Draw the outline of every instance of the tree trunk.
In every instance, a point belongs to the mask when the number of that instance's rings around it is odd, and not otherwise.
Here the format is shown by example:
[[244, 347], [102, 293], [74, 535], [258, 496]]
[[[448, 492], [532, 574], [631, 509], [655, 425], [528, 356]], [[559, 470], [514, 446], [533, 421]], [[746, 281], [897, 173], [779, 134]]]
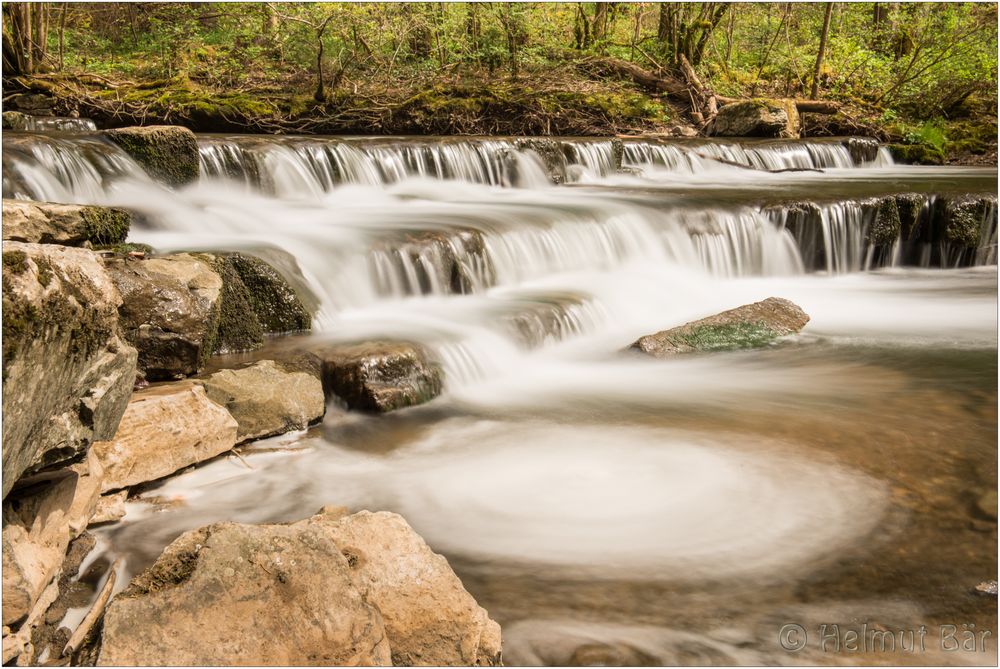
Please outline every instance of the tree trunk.
[[815, 64], [812, 81], [811, 96], [814, 99], [818, 97], [819, 78], [827, 43], [832, 13], [834, 2], [827, 3], [820, 43]]

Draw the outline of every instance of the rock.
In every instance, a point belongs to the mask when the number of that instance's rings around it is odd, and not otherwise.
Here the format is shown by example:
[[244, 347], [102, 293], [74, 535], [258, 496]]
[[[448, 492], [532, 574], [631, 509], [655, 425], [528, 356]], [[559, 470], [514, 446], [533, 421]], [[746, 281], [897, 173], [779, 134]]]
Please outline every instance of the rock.
[[2, 114], [2, 128], [5, 129], [25, 131], [29, 129], [31, 120], [28, 115], [18, 111], [4, 111]]
[[128, 494], [128, 490], [123, 490], [117, 493], [101, 495], [98, 501], [94, 515], [90, 520], [91, 525], [114, 522], [124, 517], [126, 513], [125, 504]]
[[798, 112], [794, 101], [785, 99], [754, 99], [730, 103], [721, 107], [711, 126], [710, 134], [715, 136], [736, 137], [755, 137], [796, 138], [800, 137], [800, 121]]
[[236, 443], [237, 423], [224, 408], [209, 400], [202, 386], [189, 380], [146, 388], [133, 394], [113, 440], [95, 442], [92, 447], [106, 471], [102, 493], [158, 479], [191, 465], [211, 458], [231, 449]]
[[847, 148], [853, 162], [857, 166], [872, 162], [877, 159], [880, 146], [878, 140], [866, 137], [848, 137], [841, 142]]
[[[960, 246], [975, 248], [980, 244], [982, 229], [991, 225], [996, 227], [997, 207], [996, 196], [970, 195], [947, 198], [944, 209], [944, 236], [947, 241]], [[993, 218], [991, 222], [987, 217]]]
[[2, 542], [3, 560], [3, 625], [10, 625], [25, 617], [54, 577], [63, 561], [69, 543], [85, 529], [96, 509], [103, 476], [99, 460], [90, 454], [87, 459], [71, 467], [37, 476], [33, 480], [23, 481], [24, 487], [12, 492], [4, 502]]
[[232, 663], [270, 665], [386, 665], [390, 663], [457, 665], [498, 664], [500, 657], [500, 629], [476, 604], [442, 557], [434, 554], [403, 520], [392, 513], [362, 513], [346, 517], [319, 515], [293, 524], [253, 526], [224, 522], [186, 533], [172, 543], [148, 570], [134, 578], [128, 588], [112, 601], [105, 616], [99, 665], [215, 665]]
[[246, 299], [265, 333], [285, 333], [309, 330], [311, 326], [311, 315], [295, 291], [286, 279], [268, 263], [254, 256], [238, 253], [231, 253], [223, 257], [225, 263], [235, 271], [246, 290]]
[[996, 490], [989, 490], [977, 498], [975, 508], [983, 516], [991, 520], [996, 521], [998, 516], [998, 494]]
[[97, 255], [85, 249], [4, 241], [3, 246], [3, 492], [5, 496], [20, 475], [69, 460], [83, 452], [91, 441], [112, 438], [128, 401], [135, 377], [136, 353], [121, 337], [118, 322], [119, 295]]
[[454, 229], [447, 231], [424, 231], [404, 234], [398, 238], [376, 245], [372, 252], [380, 291], [384, 294], [398, 294], [411, 295], [441, 293], [467, 294], [481, 291], [495, 284], [495, 270], [485, 246], [485, 239], [482, 232], [470, 229]]
[[213, 351], [217, 335], [223, 280], [205, 263], [187, 253], [138, 261], [119, 260], [108, 263], [108, 270], [124, 302], [119, 311], [125, 336], [138, 349], [138, 366], [149, 380], [174, 379], [196, 374]]
[[162, 181], [171, 186], [182, 186], [198, 180], [200, 172], [199, 153], [196, 137], [192, 131], [186, 128], [177, 126], [147, 126], [145, 127], [130, 127], [104, 131], [103, 135], [119, 146], [142, 166], [151, 177]]
[[946, 155], [942, 149], [924, 144], [889, 144], [888, 148], [894, 162], [905, 164], [936, 165], [943, 165], [946, 160]]
[[441, 369], [431, 362], [422, 348], [415, 344], [403, 342], [376, 341], [357, 344], [340, 344], [317, 347], [315, 353], [323, 360], [323, 380], [325, 389], [337, 395], [350, 409], [377, 412], [385, 412], [426, 402], [440, 394], [442, 387]]
[[21, 93], [13, 96], [9, 101], [11, 105], [20, 110], [30, 112], [36, 115], [42, 115], [50, 113], [55, 101], [51, 96], [41, 93]]
[[762, 301], [743, 306], [671, 329], [642, 337], [632, 344], [629, 348], [656, 357], [666, 357], [673, 354], [697, 351], [712, 351], [760, 347], [779, 337], [799, 332], [810, 319], [796, 304], [784, 299], [772, 297]]
[[895, 197], [891, 196], [877, 198], [869, 203], [874, 211], [872, 222], [868, 227], [866, 237], [866, 243], [873, 245], [891, 245], [899, 238], [901, 230], [901, 220]]
[[996, 598], [998, 594], [998, 582], [994, 579], [989, 581], [984, 581], [977, 584], [973, 590], [975, 594], [982, 596]]
[[366, 588], [366, 599], [377, 607], [382, 615], [394, 666], [494, 666], [500, 664], [501, 640], [499, 627], [464, 588], [444, 557], [434, 553], [400, 516], [387, 512], [373, 513], [364, 511], [332, 522], [319, 515], [309, 522], [323, 524], [336, 544], [347, 558], [359, 587]]
[[125, 210], [105, 207], [3, 199], [3, 239], [24, 242], [79, 246], [86, 242], [96, 245], [109, 245], [122, 243], [127, 236], [133, 216]]
[[321, 379], [304, 371], [287, 370], [269, 359], [244, 368], [219, 371], [197, 382], [204, 386], [209, 399], [226, 408], [238, 423], [237, 441], [245, 441], [302, 429], [321, 418], [325, 412], [325, 399]]

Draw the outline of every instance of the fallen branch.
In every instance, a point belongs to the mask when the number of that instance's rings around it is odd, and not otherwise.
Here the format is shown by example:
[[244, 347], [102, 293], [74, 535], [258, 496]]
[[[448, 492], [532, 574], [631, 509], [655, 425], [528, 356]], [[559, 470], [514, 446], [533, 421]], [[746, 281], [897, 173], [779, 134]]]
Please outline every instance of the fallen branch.
[[[840, 111], [840, 104], [833, 101], [809, 100], [794, 99], [793, 101], [799, 113], [835, 114]], [[716, 96], [720, 105], [731, 104], [746, 101], [746, 98], [736, 98], [720, 96]]]
[[68, 657], [77, 651], [95, 625], [101, 618], [113, 591], [117, 576], [117, 572], [124, 559], [119, 556], [110, 567], [108, 577], [94, 604], [71, 636], [62, 652], [62, 657]]

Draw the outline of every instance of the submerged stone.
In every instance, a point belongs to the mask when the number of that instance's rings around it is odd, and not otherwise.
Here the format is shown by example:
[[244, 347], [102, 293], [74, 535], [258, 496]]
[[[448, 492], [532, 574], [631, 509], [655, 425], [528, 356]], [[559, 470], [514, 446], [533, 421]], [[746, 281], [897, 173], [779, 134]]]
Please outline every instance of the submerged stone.
[[442, 387], [441, 367], [431, 362], [425, 351], [418, 345], [404, 342], [374, 341], [357, 344], [333, 344], [314, 348], [314, 352], [322, 360], [324, 387], [342, 400], [349, 409], [376, 412], [386, 412], [426, 402], [440, 394]]
[[761, 347], [780, 337], [799, 332], [810, 319], [798, 306], [786, 299], [772, 297], [762, 301], [743, 306], [671, 329], [642, 337], [630, 346], [630, 350], [635, 350], [654, 357], [665, 357], [678, 353], [743, 349]]

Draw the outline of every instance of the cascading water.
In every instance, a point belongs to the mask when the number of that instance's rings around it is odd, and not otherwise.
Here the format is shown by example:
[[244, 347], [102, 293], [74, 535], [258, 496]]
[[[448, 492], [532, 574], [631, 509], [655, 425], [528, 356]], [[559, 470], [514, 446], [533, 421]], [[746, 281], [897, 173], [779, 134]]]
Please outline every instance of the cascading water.
[[[319, 310], [310, 339], [350, 340], [398, 338], [424, 344], [444, 370], [446, 392], [429, 405], [375, 418], [330, 408], [323, 426], [243, 450], [253, 469], [221, 459], [167, 481], [153, 492], [173, 505], [160, 514], [132, 502], [124, 522], [93, 530], [112, 554], [126, 554], [130, 571], [145, 567], [179, 533], [214, 521], [277, 522], [304, 517], [326, 503], [400, 511], [435, 550], [444, 552], [470, 592], [505, 626], [505, 656], [569, 663], [587, 656], [553, 651], [583, 629], [604, 643], [652, 647], [663, 662], [684, 664], [692, 649], [736, 658], [752, 652], [752, 663], [780, 664], [768, 610], [785, 622], [805, 614], [793, 592], [799, 584], [810, 602], [873, 600], [851, 565], [858, 554], [880, 575], [894, 574], [905, 556], [941, 552], [942, 515], [900, 513], [897, 502], [926, 496], [964, 525], [970, 485], [963, 459], [958, 484], [926, 463], [962, 444], [980, 461], [995, 457], [995, 422], [970, 420], [969, 401], [995, 393], [995, 268], [926, 271], [915, 266], [996, 265], [996, 202], [975, 210], [978, 247], [958, 247], [943, 236], [941, 212], [956, 192], [988, 192], [996, 171], [895, 167], [884, 151], [840, 142], [753, 142], [606, 140], [199, 137], [202, 180], [173, 191], [146, 179], [137, 165], [99, 135], [4, 134], [3, 196], [119, 205], [142, 213], [129, 238], [163, 251], [220, 249], [258, 252], [313, 293]], [[620, 353], [635, 338], [773, 295], [794, 300], [811, 318], [801, 338], [762, 350], [643, 361]], [[722, 612], [727, 621], [717, 637], [672, 635], [658, 624], [680, 614], [711, 628]], [[972, 530], [960, 537], [962, 561], [986, 554]], [[898, 578], [925, 592], [929, 585], [909, 562]], [[868, 538], [886, 526], [885, 536], [906, 538], [905, 553]], [[955, 576], [955, 553], [943, 552], [939, 573]], [[297, 336], [269, 343], [262, 355], [303, 342]], [[885, 446], [907, 449], [885, 469]], [[898, 233], [885, 233], [887, 211], [898, 216]]]

